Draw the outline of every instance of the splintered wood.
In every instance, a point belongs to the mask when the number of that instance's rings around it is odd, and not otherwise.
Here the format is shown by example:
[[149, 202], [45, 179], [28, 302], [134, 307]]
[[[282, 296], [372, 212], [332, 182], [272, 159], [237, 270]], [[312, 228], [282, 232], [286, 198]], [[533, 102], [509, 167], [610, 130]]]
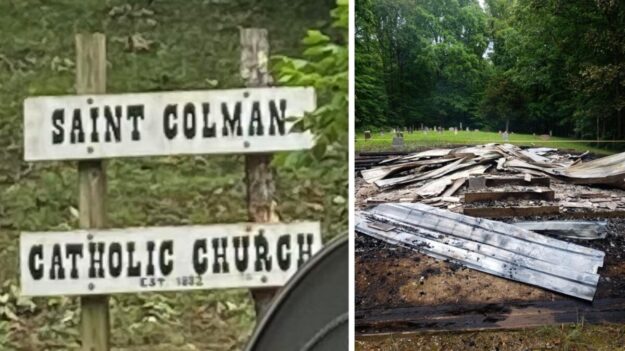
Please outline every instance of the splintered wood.
[[[586, 162], [581, 160], [588, 154], [574, 155], [558, 153], [553, 148], [533, 148], [525, 149], [509, 144], [487, 144], [451, 149], [435, 149], [408, 154], [390, 155], [374, 164], [369, 163], [369, 169], [359, 169], [363, 179], [371, 189], [366, 200], [367, 204], [390, 202], [423, 202], [433, 206], [459, 210], [476, 216], [501, 217], [524, 215], [545, 215], [566, 212], [593, 211], [607, 212], [625, 208], [625, 200], [622, 195], [609, 194], [625, 188], [625, 153], [606, 157]], [[589, 192], [587, 188], [595, 184], [613, 190]]]

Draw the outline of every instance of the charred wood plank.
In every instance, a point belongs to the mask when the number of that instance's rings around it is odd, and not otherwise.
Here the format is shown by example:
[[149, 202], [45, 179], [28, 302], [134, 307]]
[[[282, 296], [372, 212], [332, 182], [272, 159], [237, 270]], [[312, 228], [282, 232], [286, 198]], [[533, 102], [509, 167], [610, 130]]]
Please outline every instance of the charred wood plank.
[[608, 323], [625, 323], [625, 299], [621, 298], [597, 299], [592, 303], [570, 300], [516, 302], [508, 303], [457, 305], [425, 306], [405, 308], [360, 310], [355, 313], [356, 336], [377, 335], [391, 333], [420, 333], [454, 331], [503, 330], [564, 324], [577, 323], [583, 319], [585, 323], [599, 324]]
[[519, 207], [490, 207], [468, 208], [463, 209], [463, 214], [475, 217], [492, 218], [519, 217], [550, 215], [559, 214], [560, 210], [558, 206], [530, 206], [526, 207], [523, 206]]
[[486, 177], [485, 180], [485, 185], [488, 187], [495, 187], [508, 185], [529, 186], [543, 186], [547, 187], [550, 186], [550, 178], [546, 177], [532, 177], [530, 181], [527, 181], [523, 178], [513, 177]]
[[470, 203], [486, 201], [494, 201], [517, 200], [538, 200], [553, 201], [555, 198], [555, 193], [553, 190], [539, 191], [529, 190], [531, 191], [514, 191], [492, 192], [475, 192], [465, 193], [465, 203]]

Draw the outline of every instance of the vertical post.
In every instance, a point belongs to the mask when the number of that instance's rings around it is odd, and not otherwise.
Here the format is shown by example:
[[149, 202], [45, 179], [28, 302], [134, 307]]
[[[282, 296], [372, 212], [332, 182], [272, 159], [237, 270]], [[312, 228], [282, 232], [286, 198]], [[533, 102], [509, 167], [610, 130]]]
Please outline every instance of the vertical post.
[[[250, 221], [263, 223], [280, 221], [275, 208], [274, 196], [275, 188], [271, 166], [272, 154], [255, 154], [246, 156], [245, 161], [247, 196], [248, 216]], [[254, 28], [240, 28], [241, 57], [241, 76], [245, 81], [247, 87], [259, 87], [272, 85], [273, 80], [268, 70], [269, 49], [268, 34], [266, 29]], [[270, 303], [277, 290], [272, 288], [261, 288], [250, 290], [255, 303], [255, 308], [257, 319], [261, 317]]]
[[[106, 91], [106, 40], [104, 34], [96, 33], [94, 34], [78, 34], [75, 39], [76, 49], [76, 90], [78, 94], [100, 94]], [[106, 218], [105, 202], [106, 192], [106, 174], [103, 160], [78, 161], [79, 183], [79, 220], [81, 228], [101, 228], [105, 226]], [[109, 351], [109, 319], [108, 296], [104, 295], [81, 296], [81, 327], [82, 349], [86, 351]]]

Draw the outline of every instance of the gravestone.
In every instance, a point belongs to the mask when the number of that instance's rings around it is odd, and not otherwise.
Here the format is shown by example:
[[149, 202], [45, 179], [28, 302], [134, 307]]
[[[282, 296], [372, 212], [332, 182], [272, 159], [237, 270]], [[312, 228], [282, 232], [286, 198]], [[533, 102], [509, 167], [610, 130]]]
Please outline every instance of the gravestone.
[[397, 133], [393, 138], [392, 142], [392, 146], [394, 150], [402, 150], [404, 147], [404, 142], [402, 133]]

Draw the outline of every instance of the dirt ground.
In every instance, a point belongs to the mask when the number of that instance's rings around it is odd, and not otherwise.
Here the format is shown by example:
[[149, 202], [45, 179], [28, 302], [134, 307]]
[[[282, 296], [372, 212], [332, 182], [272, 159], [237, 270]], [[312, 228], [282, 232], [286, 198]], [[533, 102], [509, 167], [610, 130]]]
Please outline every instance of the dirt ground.
[[556, 350], [579, 351], [614, 351], [625, 350], [625, 325], [607, 325], [597, 326], [576, 324], [569, 326], [555, 326], [513, 331], [490, 332], [448, 333], [421, 335], [393, 335], [378, 337], [360, 338], [356, 340], [355, 346], [356, 351], [408, 351], [417, 350], [440, 351], [505, 351]]

